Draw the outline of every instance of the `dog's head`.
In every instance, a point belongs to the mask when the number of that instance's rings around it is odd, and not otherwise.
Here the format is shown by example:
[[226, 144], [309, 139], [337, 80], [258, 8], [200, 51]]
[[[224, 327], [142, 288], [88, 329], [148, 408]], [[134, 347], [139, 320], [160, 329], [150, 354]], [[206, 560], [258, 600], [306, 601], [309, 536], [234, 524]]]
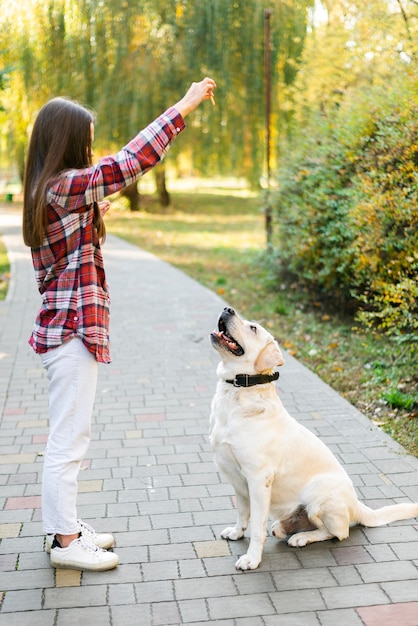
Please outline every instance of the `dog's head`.
[[284, 360], [276, 340], [267, 330], [257, 323], [244, 320], [231, 308], [225, 308], [220, 315], [218, 322], [218, 329], [212, 332], [210, 336], [212, 345], [219, 353], [222, 359], [220, 375], [234, 375], [238, 373], [251, 374], [267, 374], [272, 372], [275, 367], [283, 364]]

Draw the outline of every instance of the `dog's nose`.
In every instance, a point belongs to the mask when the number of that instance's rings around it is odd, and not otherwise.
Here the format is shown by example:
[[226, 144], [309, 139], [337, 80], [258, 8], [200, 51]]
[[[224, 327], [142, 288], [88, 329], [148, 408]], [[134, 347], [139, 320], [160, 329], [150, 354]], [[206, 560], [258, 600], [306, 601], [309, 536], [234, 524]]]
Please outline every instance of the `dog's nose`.
[[227, 313], [232, 316], [236, 314], [235, 313], [234, 309], [233, 309], [229, 307], [225, 307], [224, 309], [224, 313]]

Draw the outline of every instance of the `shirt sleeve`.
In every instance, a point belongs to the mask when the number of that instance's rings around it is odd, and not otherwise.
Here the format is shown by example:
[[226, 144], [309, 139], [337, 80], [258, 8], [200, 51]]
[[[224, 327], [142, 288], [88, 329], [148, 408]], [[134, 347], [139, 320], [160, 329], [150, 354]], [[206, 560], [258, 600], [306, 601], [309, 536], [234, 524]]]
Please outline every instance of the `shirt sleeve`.
[[96, 165], [82, 170], [69, 170], [53, 180], [47, 194], [47, 203], [55, 203], [69, 211], [73, 211], [99, 201], [131, 184], [161, 161], [167, 153], [175, 137], [185, 129], [184, 117], [172, 106], [137, 135], [117, 153], [100, 159]]

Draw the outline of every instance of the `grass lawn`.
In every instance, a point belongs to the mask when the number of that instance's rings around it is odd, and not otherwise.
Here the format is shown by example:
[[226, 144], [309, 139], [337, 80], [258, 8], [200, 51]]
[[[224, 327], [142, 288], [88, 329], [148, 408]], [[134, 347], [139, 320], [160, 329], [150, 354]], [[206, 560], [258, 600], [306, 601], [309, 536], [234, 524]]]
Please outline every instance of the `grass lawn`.
[[264, 221], [262, 209], [262, 198], [230, 190], [219, 190], [215, 193], [204, 192], [172, 192], [172, 206], [162, 211], [153, 195], [142, 196], [141, 212], [130, 213], [124, 200], [116, 200], [106, 218], [108, 231], [118, 235], [169, 262], [220, 295], [244, 317], [255, 320], [268, 327], [284, 348], [306, 365], [418, 458], [418, 398], [416, 366], [396, 347], [385, 339], [353, 330], [353, 319], [339, 317], [325, 310], [318, 304], [314, 306], [308, 304], [306, 295], [295, 286], [281, 284], [266, 259]]
[[6, 249], [4, 243], [0, 236], [0, 301], [4, 299], [7, 292], [10, 275], [10, 269]]

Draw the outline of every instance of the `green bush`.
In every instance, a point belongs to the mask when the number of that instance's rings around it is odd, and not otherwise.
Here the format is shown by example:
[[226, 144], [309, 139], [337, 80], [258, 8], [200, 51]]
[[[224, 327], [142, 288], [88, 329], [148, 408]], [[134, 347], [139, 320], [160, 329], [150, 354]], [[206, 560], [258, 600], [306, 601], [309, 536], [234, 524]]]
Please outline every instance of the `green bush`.
[[402, 95], [372, 94], [373, 104], [359, 101], [338, 111], [332, 121], [326, 120], [299, 145], [299, 150], [286, 155], [287, 162], [279, 168], [279, 186], [275, 213], [277, 238], [273, 246], [280, 273], [289, 275], [312, 292], [313, 299], [323, 298], [351, 312], [356, 312], [358, 321], [370, 328], [411, 341], [418, 340], [418, 108], [405, 88]]

